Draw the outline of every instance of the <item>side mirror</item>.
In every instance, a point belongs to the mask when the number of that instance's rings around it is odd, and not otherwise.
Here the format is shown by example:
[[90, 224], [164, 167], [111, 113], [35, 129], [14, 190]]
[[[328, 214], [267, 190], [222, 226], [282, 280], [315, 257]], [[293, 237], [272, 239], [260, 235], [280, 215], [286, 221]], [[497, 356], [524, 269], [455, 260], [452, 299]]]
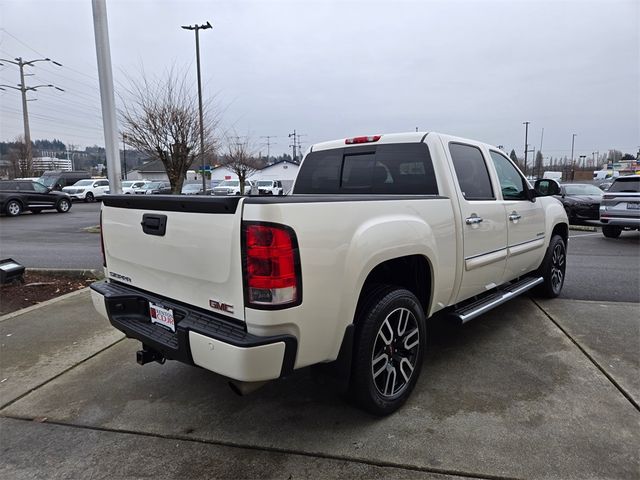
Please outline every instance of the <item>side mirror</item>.
[[560, 195], [561, 191], [560, 186], [558, 182], [552, 179], [537, 179], [534, 185], [534, 189], [536, 196], [542, 197], [543, 196]]

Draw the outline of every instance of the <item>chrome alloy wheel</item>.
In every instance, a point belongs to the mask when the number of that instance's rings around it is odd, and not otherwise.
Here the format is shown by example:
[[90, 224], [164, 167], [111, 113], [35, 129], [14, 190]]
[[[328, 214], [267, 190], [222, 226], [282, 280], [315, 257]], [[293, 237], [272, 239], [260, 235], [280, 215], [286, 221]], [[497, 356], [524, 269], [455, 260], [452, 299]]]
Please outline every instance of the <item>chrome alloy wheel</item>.
[[10, 201], [6, 208], [7, 209], [7, 213], [12, 216], [15, 216], [21, 213], [21, 209], [20, 204], [15, 201]]
[[374, 383], [378, 393], [384, 397], [394, 397], [401, 393], [408, 385], [416, 365], [420, 343], [420, 335], [417, 321], [413, 313], [405, 308], [397, 308], [388, 314], [378, 330], [374, 344], [371, 360], [371, 371]]
[[551, 261], [551, 287], [555, 292], [559, 292], [563, 284], [566, 265], [566, 261], [565, 248], [563, 243], [559, 243], [554, 246]]

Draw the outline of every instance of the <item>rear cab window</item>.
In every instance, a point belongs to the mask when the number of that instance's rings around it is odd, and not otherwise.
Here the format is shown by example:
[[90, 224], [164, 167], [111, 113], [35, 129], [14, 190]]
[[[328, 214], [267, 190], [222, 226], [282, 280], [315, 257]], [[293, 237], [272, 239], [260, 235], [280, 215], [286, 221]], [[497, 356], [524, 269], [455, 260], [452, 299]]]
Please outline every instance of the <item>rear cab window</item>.
[[454, 142], [450, 142], [449, 149], [459, 186], [465, 200], [469, 201], [478, 200], [495, 200], [491, 179], [481, 149], [472, 145]]
[[299, 194], [392, 194], [415, 195], [438, 195], [438, 189], [429, 150], [424, 143], [398, 143], [333, 149], [309, 153], [305, 159], [296, 180], [294, 193]]

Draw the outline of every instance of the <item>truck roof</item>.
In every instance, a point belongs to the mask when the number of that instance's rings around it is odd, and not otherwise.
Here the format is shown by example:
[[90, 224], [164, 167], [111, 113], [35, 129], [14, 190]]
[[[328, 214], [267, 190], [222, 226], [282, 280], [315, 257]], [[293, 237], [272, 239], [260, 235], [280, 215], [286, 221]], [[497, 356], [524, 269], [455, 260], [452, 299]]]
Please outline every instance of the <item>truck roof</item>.
[[434, 132], [419, 131], [421, 132], [409, 132], [369, 135], [369, 137], [379, 136], [379, 140], [359, 143], [348, 144], [347, 141], [354, 139], [364, 138], [367, 136], [359, 137], [350, 137], [313, 144], [308, 151], [312, 152], [331, 149], [358, 146], [369, 143], [381, 144], [402, 143], [416, 143], [423, 142], [427, 135], [437, 135], [449, 141], [471, 142], [475, 144], [481, 144], [491, 148], [498, 148], [480, 141]]

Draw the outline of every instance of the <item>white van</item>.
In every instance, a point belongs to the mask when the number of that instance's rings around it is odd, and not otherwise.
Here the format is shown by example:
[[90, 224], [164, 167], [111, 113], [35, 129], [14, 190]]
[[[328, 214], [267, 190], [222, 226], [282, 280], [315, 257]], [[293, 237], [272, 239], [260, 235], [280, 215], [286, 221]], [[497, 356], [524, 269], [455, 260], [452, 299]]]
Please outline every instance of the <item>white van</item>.
[[616, 178], [620, 176], [619, 171], [606, 169], [602, 169], [604, 170], [594, 171], [593, 174], [593, 180], [604, 180], [612, 178]]

